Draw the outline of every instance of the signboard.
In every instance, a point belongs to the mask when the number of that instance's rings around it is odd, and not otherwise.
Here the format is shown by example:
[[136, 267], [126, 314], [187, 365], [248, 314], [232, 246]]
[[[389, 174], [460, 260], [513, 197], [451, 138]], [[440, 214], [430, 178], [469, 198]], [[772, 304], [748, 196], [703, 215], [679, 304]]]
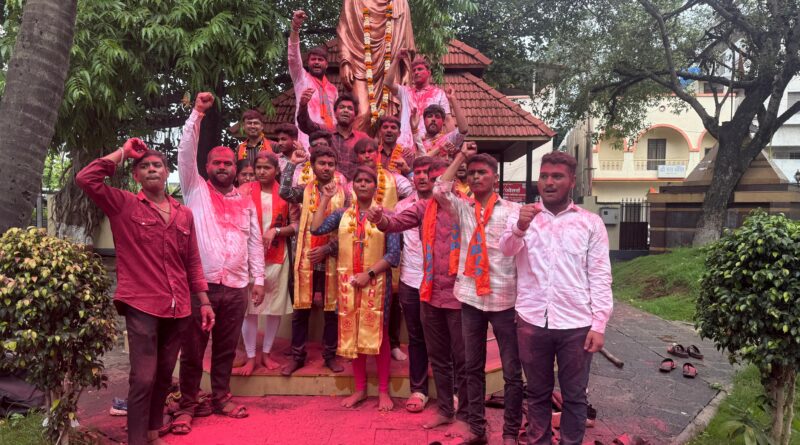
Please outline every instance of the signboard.
[[658, 165], [657, 178], [685, 178], [686, 174], [686, 165]]
[[[525, 186], [525, 182], [519, 181], [507, 181], [503, 183], [503, 192], [502, 194], [504, 199], [514, 202], [525, 203], [525, 197], [526, 193]], [[499, 192], [499, 188], [495, 191]]]

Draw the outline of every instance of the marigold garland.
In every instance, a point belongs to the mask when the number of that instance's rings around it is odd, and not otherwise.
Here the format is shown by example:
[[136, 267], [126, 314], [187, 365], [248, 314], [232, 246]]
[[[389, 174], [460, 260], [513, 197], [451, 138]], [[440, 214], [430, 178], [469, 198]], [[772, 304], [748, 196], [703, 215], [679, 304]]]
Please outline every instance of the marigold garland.
[[317, 211], [319, 204], [318, 193], [319, 195], [319, 184], [317, 179], [314, 179], [313, 183], [313, 187], [311, 189], [311, 194], [309, 198], [309, 212], [313, 214]]
[[304, 164], [303, 169], [301, 174], [301, 178], [302, 184], [306, 184], [310, 181], [312, 173], [311, 161], [306, 161]]
[[[381, 103], [379, 109], [376, 100], [376, 96], [374, 84], [374, 72], [373, 68], [371, 28], [369, 13], [369, 9], [365, 7], [362, 11], [364, 19], [364, 42], [366, 77], [371, 115], [371, 122], [374, 124], [380, 116], [384, 115], [388, 111], [389, 90], [386, 85], [383, 86]], [[392, 52], [393, 14], [393, 8], [392, 1], [389, 1], [386, 8], [385, 16], [387, 20], [386, 31], [384, 38], [385, 45], [384, 66], [384, 75], [387, 74], [391, 65]]]
[[[402, 174], [396, 166], [396, 165], [403, 157], [403, 153], [405, 152], [405, 148], [399, 144], [396, 144], [390, 156], [388, 170], [392, 172]], [[380, 148], [380, 152], [383, 153], [383, 147], [381, 144]]]

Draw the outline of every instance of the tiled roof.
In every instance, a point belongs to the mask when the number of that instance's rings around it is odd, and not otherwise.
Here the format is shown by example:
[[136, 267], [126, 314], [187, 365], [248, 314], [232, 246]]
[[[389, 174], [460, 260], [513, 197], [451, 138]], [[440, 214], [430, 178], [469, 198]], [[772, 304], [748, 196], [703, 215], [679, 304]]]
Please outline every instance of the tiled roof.
[[[556, 134], [545, 124], [466, 69], [489, 65], [491, 61], [477, 50], [457, 40], [451, 40], [449, 47], [450, 52], [442, 58], [445, 65], [445, 84], [453, 88], [469, 124], [469, 138], [496, 140], [527, 140], [544, 137], [551, 138]], [[293, 90], [288, 90], [273, 100], [275, 114], [267, 118], [266, 133], [274, 135], [274, 128], [278, 123], [294, 121], [295, 105], [295, 98]], [[338, 47], [335, 39], [328, 42], [330, 65], [338, 64]], [[327, 78], [341, 90], [338, 73], [329, 73]]]

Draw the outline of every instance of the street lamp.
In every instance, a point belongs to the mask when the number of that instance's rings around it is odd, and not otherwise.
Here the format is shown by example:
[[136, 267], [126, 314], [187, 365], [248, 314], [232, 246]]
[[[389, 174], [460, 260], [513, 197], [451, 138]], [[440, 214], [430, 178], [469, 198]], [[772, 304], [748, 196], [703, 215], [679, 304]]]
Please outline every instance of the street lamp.
[[800, 169], [798, 169], [795, 174], [794, 177], [796, 181], [797, 184], [800, 185]]

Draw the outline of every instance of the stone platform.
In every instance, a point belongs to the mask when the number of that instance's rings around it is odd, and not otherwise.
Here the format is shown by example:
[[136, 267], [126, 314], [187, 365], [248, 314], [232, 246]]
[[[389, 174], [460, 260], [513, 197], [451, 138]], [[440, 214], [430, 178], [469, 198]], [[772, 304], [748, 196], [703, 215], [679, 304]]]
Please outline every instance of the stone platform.
[[[317, 342], [310, 342], [307, 346], [308, 358], [305, 366], [297, 371], [290, 377], [285, 377], [280, 374], [280, 369], [272, 370], [257, 368], [251, 376], [231, 376], [231, 389], [233, 396], [292, 395], [333, 396], [351, 395], [354, 390], [354, 383], [351, 362], [339, 358], [345, 369], [342, 373], [333, 373], [325, 366], [321, 356], [321, 344]], [[502, 390], [504, 385], [499, 352], [496, 341], [490, 332], [487, 342], [486, 393], [491, 394]], [[391, 360], [390, 383], [390, 394], [394, 397], [407, 398], [410, 394], [409, 386], [408, 361]], [[283, 365], [292, 360], [288, 353], [290, 346], [288, 339], [277, 337], [273, 346], [273, 353], [271, 357]], [[377, 396], [377, 381], [375, 360], [367, 358], [368, 391], [369, 395]], [[201, 387], [204, 391], [210, 391], [210, 361], [211, 351], [209, 346], [204, 357]], [[429, 395], [434, 399], [436, 394], [433, 378], [429, 368]], [[237, 353], [235, 365], [244, 363], [245, 359], [244, 351], [240, 349]], [[406, 344], [400, 347], [407, 353]]]

